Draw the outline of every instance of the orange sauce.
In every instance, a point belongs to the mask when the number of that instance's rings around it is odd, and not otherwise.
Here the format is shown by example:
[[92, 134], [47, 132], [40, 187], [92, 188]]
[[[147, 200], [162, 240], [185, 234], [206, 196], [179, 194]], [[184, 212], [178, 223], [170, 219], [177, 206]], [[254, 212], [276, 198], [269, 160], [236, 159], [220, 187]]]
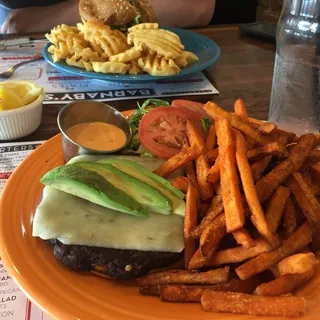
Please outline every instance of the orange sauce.
[[92, 122], [88, 123], [80, 123], [73, 126], [68, 129], [66, 133], [71, 139], [84, 147], [99, 151], [109, 151], [117, 149], [125, 145], [127, 139], [125, 134], [123, 130], [114, 125], [102, 122]]

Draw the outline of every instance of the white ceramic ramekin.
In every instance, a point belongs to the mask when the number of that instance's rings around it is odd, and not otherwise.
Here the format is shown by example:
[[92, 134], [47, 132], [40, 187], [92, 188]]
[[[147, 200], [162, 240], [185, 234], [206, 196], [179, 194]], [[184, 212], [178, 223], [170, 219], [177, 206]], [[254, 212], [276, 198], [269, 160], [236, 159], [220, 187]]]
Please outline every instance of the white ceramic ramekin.
[[41, 122], [42, 108], [43, 103], [45, 96], [44, 91], [35, 101], [25, 106], [15, 109], [3, 111], [0, 111], [0, 140], [10, 140], [20, 138], [28, 135], [35, 131], [39, 127]]

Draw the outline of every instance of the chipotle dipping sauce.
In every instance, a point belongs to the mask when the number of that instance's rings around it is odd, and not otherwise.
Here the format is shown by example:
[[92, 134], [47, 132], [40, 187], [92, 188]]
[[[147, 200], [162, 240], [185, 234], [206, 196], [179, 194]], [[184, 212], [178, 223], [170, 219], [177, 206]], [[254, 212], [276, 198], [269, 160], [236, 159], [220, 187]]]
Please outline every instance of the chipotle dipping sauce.
[[87, 148], [99, 151], [109, 151], [118, 149], [125, 145], [127, 141], [127, 138], [123, 130], [114, 125], [102, 122], [92, 122], [88, 123], [80, 123], [73, 126], [69, 128], [66, 132], [69, 137], [74, 141], [79, 144]]

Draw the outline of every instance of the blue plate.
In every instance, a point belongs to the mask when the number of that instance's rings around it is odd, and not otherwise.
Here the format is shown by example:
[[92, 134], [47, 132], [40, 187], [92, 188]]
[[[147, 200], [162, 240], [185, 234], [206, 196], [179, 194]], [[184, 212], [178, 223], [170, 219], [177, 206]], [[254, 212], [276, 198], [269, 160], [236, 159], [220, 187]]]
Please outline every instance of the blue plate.
[[136, 82], [143, 82], [156, 81], [164, 79], [170, 79], [188, 75], [198, 72], [207, 68], [214, 64], [220, 58], [220, 48], [214, 41], [204, 36], [194, 32], [176, 28], [162, 27], [175, 33], [179, 36], [186, 50], [194, 53], [199, 57], [199, 61], [182, 70], [178, 75], [170, 76], [153, 76], [145, 74], [141, 75], [126, 75], [106, 74], [86, 71], [82, 69], [70, 66], [64, 62], [53, 62], [51, 54], [47, 50], [51, 44], [47, 44], [43, 51], [43, 55], [46, 61], [57, 69], [61, 71], [85, 77], [109, 81]]

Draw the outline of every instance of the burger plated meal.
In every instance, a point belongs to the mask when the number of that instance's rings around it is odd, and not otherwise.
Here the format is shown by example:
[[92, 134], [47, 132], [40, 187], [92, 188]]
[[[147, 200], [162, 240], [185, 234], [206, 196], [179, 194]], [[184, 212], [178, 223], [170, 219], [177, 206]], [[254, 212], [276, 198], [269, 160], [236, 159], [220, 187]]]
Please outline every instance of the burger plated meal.
[[315, 254], [319, 249], [320, 205], [318, 201], [320, 193], [320, 135], [306, 134], [299, 136], [282, 130], [274, 124], [250, 118], [241, 99], [235, 101], [234, 112], [227, 112], [211, 101], [205, 104], [176, 99], [170, 104], [165, 101], [150, 99], [128, 118], [132, 132], [132, 138], [125, 150], [136, 155], [87, 155], [75, 157], [66, 164], [52, 169], [43, 176], [41, 181], [45, 186], [42, 199], [36, 211], [33, 223], [33, 236], [46, 241], [59, 261], [75, 271], [90, 271], [111, 281], [137, 279], [140, 294], [159, 297], [162, 301], [200, 303], [205, 311], [239, 313], [264, 316], [297, 317], [307, 311], [307, 299], [298, 291], [318, 274], [318, 261]]
[[53, 44], [47, 49], [55, 63], [65, 61], [68, 65], [92, 72], [136, 75], [145, 73], [155, 76], [167, 76], [179, 74], [181, 70], [200, 60], [193, 52], [186, 51], [180, 37], [175, 33], [159, 27], [155, 14], [149, 2], [145, 0], [135, 0], [131, 1], [123, 0], [114, 1], [92, 0], [84, 0], [79, 2], [79, 12], [83, 22], [76, 26], [58, 25], [45, 37]]

